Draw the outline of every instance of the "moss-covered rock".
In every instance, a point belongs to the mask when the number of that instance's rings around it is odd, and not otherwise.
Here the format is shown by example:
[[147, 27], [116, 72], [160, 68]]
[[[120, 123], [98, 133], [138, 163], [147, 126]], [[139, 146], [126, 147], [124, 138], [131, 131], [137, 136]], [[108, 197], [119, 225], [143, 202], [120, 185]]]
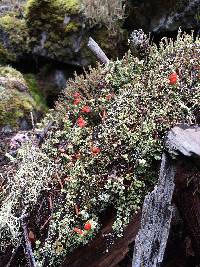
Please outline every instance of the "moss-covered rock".
[[70, 62], [74, 62], [74, 64], [85, 65], [87, 64], [86, 60], [81, 52], [83, 35], [83, 18], [80, 13], [81, 13], [81, 8], [80, 1], [78, 0], [62, 1], [64, 0], [45, 0], [41, 1], [35, 0], [29, 0], [26, 9], [26, 19], [28, 27], [31, 40], [31, 46], [34, 53], [55, 59], [61, 61], [69, 63]]
[[0, 62], [5, 63], [3, 62], [12, 61], [16, 61], [18, 57], [20, 57], [29, 52], [29, 37], [25, 20], [23, 19], [18, 18], [15, 13], [10, 13], [12, 14], [7, 14], [4, 16], [0, 17]]
[[30, 112], [32, 112], [35, 119], [39, 116], [38, 115], [45, 111], [46, 107], [44, 101], [38, 88], [35, 80], [31, 76], [27, 76], [25, 80], [22, 74], [14, 69], [10, 67], [0, 67], [0, 128], [8, 125], [13, 128], [17, 128], [22, 129], [28, 128], [31, 124], [31, 117]]
[[15, 56], [6, 49], [3, 45], [3, 44], [0, 43], [0, 64], [6, 64], [6, 63], [11, 61], [15, 59]]
[[85, 16], [81, 0], [29, 0], [24, 8], [24, 15], [20, 17], [17, 12], [8, 13], [0, 17], [0, 62], [4, 63], [7, 62], [14, 61], [23, 56], [30, 53], [35, 55], [42, 56], [58, 61], [70, 64], [82, 66], [86, 66], [94, 62], [94, 57], [87, 47], [87, 44], [89, 36], [95, 38], [109, 56], [114, 57], [119, 56], [119, 44], [124, 37], [121, 27], [116, 27], [116, 34], [114, 37], [110, 35], [110, 31], [103, 24], [99, 25], [92, 25]]

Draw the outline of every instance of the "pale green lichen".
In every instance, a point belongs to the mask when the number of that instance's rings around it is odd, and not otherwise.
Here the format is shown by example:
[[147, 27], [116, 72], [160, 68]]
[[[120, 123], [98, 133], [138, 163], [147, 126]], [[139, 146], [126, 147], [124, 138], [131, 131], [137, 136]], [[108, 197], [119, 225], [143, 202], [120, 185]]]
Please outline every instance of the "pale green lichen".
[[19, 79], [23, 82], [25, 82], [25, 81], [22, 74], [20, 72], [9, 66], [0, 66], [0, 77], [11, 78], [15, 77], [13, 78]]

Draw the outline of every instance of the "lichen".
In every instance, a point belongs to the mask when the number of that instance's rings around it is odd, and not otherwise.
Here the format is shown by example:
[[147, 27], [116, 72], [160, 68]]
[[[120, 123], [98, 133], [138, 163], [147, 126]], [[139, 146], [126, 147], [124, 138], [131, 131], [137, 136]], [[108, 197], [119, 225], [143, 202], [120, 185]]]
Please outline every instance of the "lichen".
[[23, 82], [25, 82], [23, 76], [20, 72], [9, 66], [0, 66], [0, 76], [3, 77], [7, 78], [11, 78], [15, 77], [13, 78], [19, 79]]
[[31, 97], [31, 96], [26, 93], [17, 91], [18, 90], [13, 89], [9, 90], [5, 87], [1, 86], [0, 89], [0, 127], [4, 126], [9, 125], [13, 127], [17, 127], [19, 122], [19, 119], [26, 117], [26, 119], [30, 120], [30, 112], [33, 111], [33, 110], [36, 105], [34, 101]]

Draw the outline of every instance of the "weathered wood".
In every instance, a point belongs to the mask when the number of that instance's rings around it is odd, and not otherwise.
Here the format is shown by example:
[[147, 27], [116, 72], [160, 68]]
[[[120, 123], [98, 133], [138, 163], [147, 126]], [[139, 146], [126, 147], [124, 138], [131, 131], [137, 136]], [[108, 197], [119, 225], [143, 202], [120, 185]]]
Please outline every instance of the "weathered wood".
[[96, 56], [100, 61], [103, 64], [108, 64], [109, 62], [109, 60], [105, 53], [103, 51], [95, 41], [90, 37], [88, 42], [88, 46], [90, 49]]
[[34, 256], [32, 249], [31, 242], [30, 243], [28, 235], [27, 227], [24, 216], [21, 220], [21, 221], [23, 232], [25, 244], [25, 256], [27, 261], [27, 265], [30, 267], [37, 267], [36, 264]]
[[171, 203], [172, 197], [174, 190], [174, 186], [175, 166], [173, 160], [165, 154], [163, 154], [161, 167], [158, 184], [151, 193], [146, 196], [144, 201], [142, 213], [141, 227], [135, 241], [135, 244], [132, 267], [157, 267], [162, 263], [169, 233], [172, 214], [173, 209]]
[[174, 198], [175, 202], [185, 226], [188, 230], [192, 243], [193, 248], [195, 255], [196, 264], [200, 265], [200, 196], [199, 192], [200, 180], [200, 127], [194, 126], [196, 127], [175, 127], [168, 133], [167, 139], [166, 146], [172, 155], [178, 155], [177, 160], [177, 173], [175, 177], [175, 194]]
[[63, 263], [62, 267], [116, 267], [124, 258], [129, 251], [129, 245], [134, 241], [140, 225], [141, 212], [139, 212], [133, 216], [132, 220], [126, 228], [124, 234], [122, 238], [114, 239], [109, 235], [112, 231], [112, 227], [113, 221], [115, 214], [109, 211], [105, 216], [105, 224], [104, 226], [96, 238], [92, 240], [89, 244], [79, 248], [72, 253]]
[[[176, 126], [167, 134], [165, 147], [169, 154], [166, 158], [166, 154], [162, 160], [161, 170], [158, 183], [153, 192], [146, 196], [144, 203], [142, 217], [141, 228], [136, 239], [132, 267], [158, 267], [162, 262], [168, 237], [172, 215], [172, 198], [175, 184], [176, 192], [175, 196], [177, 207], [185, 224], [189, 230], [195, 251], [196, 263], [200, 265], [200, 197], [198, 191], [200, 183], [200, 170], [199, 175], [195, 174], [191, 175], [195, 168], [195, 164], [200, 168], [200, 127]], [[176, 169], [179, 170], [177, 175], [175, 176]], [[190, 173], [185, 168], [186, 165]], [[183, 165], [180, 169], [181, 163]]]

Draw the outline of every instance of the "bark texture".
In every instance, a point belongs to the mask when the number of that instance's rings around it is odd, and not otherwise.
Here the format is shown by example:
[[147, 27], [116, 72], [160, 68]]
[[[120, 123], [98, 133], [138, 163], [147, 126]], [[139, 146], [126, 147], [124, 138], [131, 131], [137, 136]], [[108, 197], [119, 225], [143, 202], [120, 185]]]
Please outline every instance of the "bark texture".
[[154, 267], [158, 266], [162, 263], [169, 233], [172, 214], [173, 209], [171, 205], [172, 196], [174, 191], [174, 185], [175, 167], [173, 161], [165, 154], [163, 154], [161, 167], [158, 184], [151, 193], [146, 196], [143, 206], [141, 228], [138, 234], [135, 242], [135, 246], [133, 258], [133, 267]]

